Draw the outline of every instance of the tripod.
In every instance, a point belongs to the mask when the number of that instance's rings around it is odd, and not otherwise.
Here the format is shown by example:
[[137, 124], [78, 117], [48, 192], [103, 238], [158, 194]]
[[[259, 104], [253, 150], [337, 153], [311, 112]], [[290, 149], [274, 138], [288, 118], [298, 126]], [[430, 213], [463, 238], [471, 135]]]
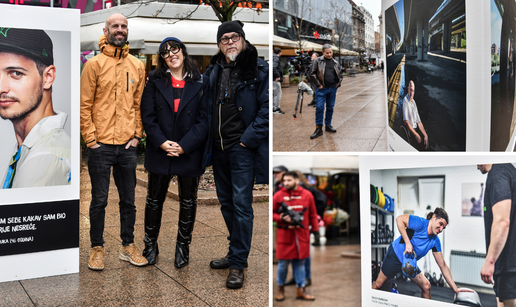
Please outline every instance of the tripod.
[[[295, 112], [293, 115], [294, 119], [297, 119], [297, 116], [298, 106], [300, 115], [302, 112], [302, 108], [304, 97], [304, 93], [307, 92], [307, 93], [311, 92], [311, 88], [307, 89], [302, 85], [306, 85], [304, 82], [300, 81], [297, 92], [298, 93], [295, 108]], [[302, 80], [302, 77], [305, 76], [307, 81], [309, 80], [308, 71], [308, 67], [303, 69], [305, 70], [304, 71], [300, 73], [300, 80]]]

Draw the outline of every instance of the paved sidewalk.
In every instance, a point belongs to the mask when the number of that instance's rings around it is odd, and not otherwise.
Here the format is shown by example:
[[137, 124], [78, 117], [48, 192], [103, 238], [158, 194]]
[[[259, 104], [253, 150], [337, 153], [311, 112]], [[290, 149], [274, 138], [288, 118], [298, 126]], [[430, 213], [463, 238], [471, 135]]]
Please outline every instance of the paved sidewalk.
[[310, 135], [315, 131], [315, 108], [307, 106], [313, 97], [305, 95], [302, 112], [297, 114], [297, 120], [293, 117], [297, 95], [297, 85], [282, 89], [282, 98], [280, 106], [285, 115], [273, 114], [273, 151], [278, 152], [294, 151], [299, 152], [346, 151], [358, 151], [362, 152], [375, 151], [387, 151], [387, 138], [386, 134], [387, 118], [387, 105], [385, 93], [385, 83], [383, 74], [380, 70], [370, 74], [365, 73], [359, 74], [354, 77], [344, 77], [342, 85], [337, 91], [337, 95], [332, 122], [332, 126], [338, 130], [335, 134], [325, 132], [323, 136], [311, 140]]
[[[315, 301], [306, 301], [296, 300], [296, 288], [294, 285], [285, 287], [285, 300], [280, 302], [273, 300], [273, 306], [294, 306], [298, 307], [307, 306], [326, 306], [331, 307], [335, 306], [350, 307], [361, 306], [361, 261], [360, 257], [343, 257], [340, 255], [344, 252], [359, 255], [360, 247], [359, 243], [351, 245], [323, 245], [319, 247], [311, 246], [311, 263], [312, 285], [306, 288], [307, 292], [316, 297]], [[273, 267], [273, 294], [276, 295], [278, 290], [277, 281], [277, 263]], [[287, 279], [288, 281], [292, 275], [292, 268], [290, 264]]]
[[[121, 245], [118, 206], [118, 194], [113, 180], [111, 180], [108, 204], [106, 209], [105, 248], [105, 269], [101, 271], [93, 271], [86, 268], [90, 250], [89, 231], [90, 225], [88, 211], [91, 198], [91, 186], [86, 166], [81, 168], [80, 240], [80, 273], [10, 282], [0, 284], [0, 306], [245, 306], [269, 306], [269, 217], [268, 202], [255, 202], [253, 238], [248, 267], [244, 272], [246, 280], [242, 289], [230, 290], [225, 287], [228, 270], [214, 270], [209, 268], [209, 260], [226, 255], [228, 246], [226, 227], [218, 205], [199, 205], [190, 250], [190, 264], [180, 270], [173, 266], [179, 203], [169, 197], [165, 202], [160, 237], [160, 254], [156, 265], [138, 268], [118, 258]], [[144, 225], [144, 213], [146, 190], [142, 185], [136, 185], [136, 201], [137, 213], [135, 229], [135, 240], [141, 252], [143, 248]]]

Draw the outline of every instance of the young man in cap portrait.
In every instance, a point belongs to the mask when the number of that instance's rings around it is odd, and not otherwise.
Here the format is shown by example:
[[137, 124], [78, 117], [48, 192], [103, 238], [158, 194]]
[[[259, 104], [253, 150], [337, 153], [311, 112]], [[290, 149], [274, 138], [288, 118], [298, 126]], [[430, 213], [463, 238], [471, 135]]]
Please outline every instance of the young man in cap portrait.
[[233, 289], [242, 288], [244, 280], [244, 268], [248, 265], [247, 260], [251, 245], [253, 222], [253, 187], [256, 177], [256, 183], [268, 183], [269, 176], [268, 172], [269, 102], [268, 64], [258, 57], [257, 49], [245, 39], [242, 21], [227, 21], [218, 26], [217, 43], [220, 50], [211, 60], [205, 75], [210, 80], [209, 103], [212, 108], [211, 125], [212, 158], [214, 177], [222, 214], [229, 232], [229, 252], [225, 257], [209, 262], [212, 269], [229, 269], [226, 287]]
[[10, 28], [3, 28], [0, 37], [0, 117], [5, 120], [10, 120], [13, 126], [16, 139], [16, 143], [12, 156], [1, 184], [3, 189], [26, 187], [32, 187], [62, 185], [70, 184], [71, 173], [70, 164], [70, 138], [64, 129], [67, 118], [67, 114], [53, 110], [52, 97], [52, 85], [55, 81], [56, 73], [53, 56], [53, 45], [49, 36], [42, 30]]

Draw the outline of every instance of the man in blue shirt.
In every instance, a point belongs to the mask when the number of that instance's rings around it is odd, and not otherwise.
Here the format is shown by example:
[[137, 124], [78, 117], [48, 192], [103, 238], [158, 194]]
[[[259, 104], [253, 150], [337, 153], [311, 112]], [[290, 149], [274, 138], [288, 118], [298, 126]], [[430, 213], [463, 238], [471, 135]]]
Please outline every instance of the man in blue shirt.
[[[417, 216], [409, 215], [401, 215], [396, 218], [396, 223], [401, 236], [391, 243], [385, 257], [379, 274], [376, 280], [372, 285], [372, 289], [380, 289], [386, 281], [394, 277], [402, 268], [403, 255], [405, 252], [410, 254], [415, 251], [417, 260], [422, 258], [431, 250], [436, 261], [444, 277], [449, 285], [455, 293], [460, 292], [454, 282], [449, 268], [445, 262], [442, 253], [441, 244], [438, 235], [445, 229], [448, 224], [448, 216], [445, 210], [437, 207], [434, 211], [429, 213], [426, 219]], [[421, 297], [431, 299], [431, 285], [418, 268], [416, 278], [409, 278], [421, 288]]]

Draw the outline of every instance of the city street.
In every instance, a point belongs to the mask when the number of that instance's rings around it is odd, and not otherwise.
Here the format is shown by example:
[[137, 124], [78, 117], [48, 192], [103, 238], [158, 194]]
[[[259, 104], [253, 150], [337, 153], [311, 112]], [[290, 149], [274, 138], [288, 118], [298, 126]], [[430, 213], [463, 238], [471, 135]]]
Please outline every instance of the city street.
[[[0, 306], [267, 306], [269, 299], [269, 221], [268, 190], [254, 192], [254, 220], [253, 237], [249, 259], [249, 267], [244, 271], [245, 281], [243, 288], [238, 290], [232, 290], [225, 287], [228, 269], [214, 270], [209, 267], [210, 260], [224, 256], [228, 250], [227, 230], [220, 210], [215, 191], [200, 190], [196, 219], [192, 242], [190, 246], [190, 264], [180, 270], [174, 267], [174, 255], [179, 206], [177, 199], [177, 186], [171, 183], [164, 206], [161, 230], [159, 240], [160, 253], [158, 257], [158, 263], [139, 268], [119, 259], [121, 243], [120, 238], [120, 226], [117, 188], [111, 176], [108, 204], [106, 209], [105, 246], [105, 269], [101, 271], [93, 271], [87, 268], [90, 250], [89, 230], [90, 226], [89, 211], [89, 204], [91, 200], [91, 185], [87, 167], [84, 162], [81, 173], [80, 240], [80, 273], [54, 276], [2, 283], [0, 289]], [[135, 241], [141, 252], [143, 249], [145, 199], [147, 174], [143, 172], [143, 167], [139, 165], [137, 173], [136, 201], [137, 212], [135, 230]]]
[[344, 77], [342, 85], [337, 91], [337, 95], [335, 103], [332, 125], [338, 131], [334, 133], [324, 132], [324, 135], [312, 140], [309, 136], [315, 131], [315, 108], [307, 105], [311, 101], [312, 96], [305, 95], [302, 109], [302, 113], [297, 112], [297, 119], [293, 118], [297, 95], [297, 85], [291, 85], [287, 88], [282, 88], [282, 97], [280, 107], [286, 114], [273, 114], [273, 152], [288, 152], [292, 151], [307, 152], [338, 151], [342, 152], [355, 151], [363, 152], [370, 151], [387, 151], [387, 141], [386, 132], [387, 120], [384, 76], [380, 69], [371, 74], [364, 73], [358, 74], [354, 77]]

